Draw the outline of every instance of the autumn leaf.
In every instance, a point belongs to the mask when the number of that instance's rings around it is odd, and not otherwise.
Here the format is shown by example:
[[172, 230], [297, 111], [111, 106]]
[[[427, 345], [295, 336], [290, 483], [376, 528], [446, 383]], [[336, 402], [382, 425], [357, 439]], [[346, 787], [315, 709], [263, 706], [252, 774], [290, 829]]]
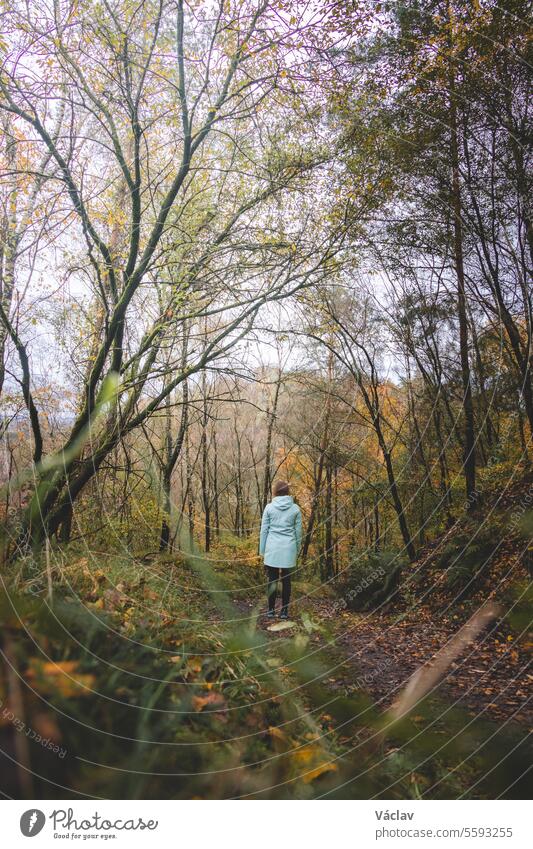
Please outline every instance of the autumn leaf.
[[269, 726], [268, 732], [272, 740], [274, 750], [278, 753], [283, 753], [288, 751], [291, 747], [291, 742], [286, 733], [276, 726]]
[[304, 783], [308, 784], [325, 773], [330, 772], [337, 771], [337, 766], [330, 761], [324, 760], [325, 753], [321, 746], [315, 744], [302, 747], [296, 750], [291, 756], [293, 762], [298, 769], [306, 769], [300, 776]]
[[226, 701], [220, 692], [210, 691], [206, 695], [198, 696], [194, 696], [192, 699], [192, 704], [195, 711], [200, 712], [205, 709], [210, 710], [218, 710], [223, 709], [226, 705]]
[[274, 624], [267, 627], [267, 630], [271, 632], [277, 632], [292, 628], [296, 626], [296, 623], [292, 621], [285, 621], [283, 622], [279, 622]]
[[35, 658], [30, 661], [30, 666], [26, 675], [39, 692], [48, 695], [53, 695], [57, 693], [66, 698], [71, 698], [89, 695], [96, 681], [95, 675], [77, 672], [79, 661], [43, 662]]
[[309, 771], [302, 776], [302, 779], [305, 784], [308, 784], [325, 773], [337, 771], [337, 766], [332, 763], [323, 763]]

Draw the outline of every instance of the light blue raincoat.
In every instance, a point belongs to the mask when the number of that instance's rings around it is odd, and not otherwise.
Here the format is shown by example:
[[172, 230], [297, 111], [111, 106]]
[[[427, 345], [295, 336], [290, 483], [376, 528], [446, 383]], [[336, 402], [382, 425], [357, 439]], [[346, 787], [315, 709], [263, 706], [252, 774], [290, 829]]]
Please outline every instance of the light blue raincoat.
[[261, 526], [259, 552], [264, 558], [264, 564], [276, 568], [291, 568], [295, 566], [302, 540], [302, 516], [299, 508], [294, 502], [291, 495], [276, 496], [264, 509]]

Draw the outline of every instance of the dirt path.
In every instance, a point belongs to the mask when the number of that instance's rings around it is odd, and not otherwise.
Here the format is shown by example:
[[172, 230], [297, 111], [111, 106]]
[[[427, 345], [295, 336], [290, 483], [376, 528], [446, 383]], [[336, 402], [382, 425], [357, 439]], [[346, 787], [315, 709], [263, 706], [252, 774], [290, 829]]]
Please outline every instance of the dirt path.
[[[344, 692], [359, 688], [365, 689], [382, 708], [387, 708], [420, 665], [429, 661], [460, 627], [461, 623], [456, 615], [438, 622], [431, 610], [418, 607], [415, 615], [407, 616], [399, 623], [392, 615], [339, 613], [332, 601], [320, 601], [308, 598], [304, 604], [295, 604], [297, 628], [302, 628], [300, 616], [303, 607], [316, 623], [322, 625], [333, 633], [335, 641], [333, 649], [340, 656], [327, 681], [329, 688]], [[463, 708], [474, 715], [499, 722], [511, 720], [529, 728], [533, 727], [533, 677], [528, 643], [515, 645], [513, 634], [499, 626], [482, 634], [471, 648], [451, 667], [433, 695], [442, 703]], [[273, 639], [290, 635], [291, 631], [273, 633], [266, 630], [266, 635]], [[238, 602], [242, 613], [251, 612], [252, 602]], [[266, 629], [270, 622], [264, 618], [259, 623]], [[324, 638], [318, 637], [316, 645], [325, 644]]]

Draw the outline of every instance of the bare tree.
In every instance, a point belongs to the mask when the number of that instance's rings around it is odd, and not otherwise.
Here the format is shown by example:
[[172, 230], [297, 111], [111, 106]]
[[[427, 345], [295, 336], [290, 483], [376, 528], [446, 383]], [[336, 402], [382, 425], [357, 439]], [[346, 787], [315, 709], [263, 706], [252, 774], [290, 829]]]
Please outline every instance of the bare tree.
[[[73, 18], [69, 4], [55, 3], [51, 11], [44, 7], [39, 22], [39, 50], [45, 50], [51, 68], [45, 83], [33, 70], [35, 43], [26, 35], [25, 10], [12, 3], [10, 23], [10, 47], [0, 75], [0, 108], [28, 129], [34, 143], [53, 164], [55, 178], [70, 201], [85, 248], [92, 289], [101, 304], [103, 321], [96, 327], [94, 353], [89, 374], [80, 387], [80, 409], [62, 448], [63, 463], [51, 471], [38, 465], [38, 524], [27, 518], [28, 533], [36, 540], [57, 528], [74, 501], [119, 441], [146, 421], [186, 379], [222, 357], [247, 334], [263, 304], [294, 295], [322, 275], [325, 261], [337, 250], [329, 232], [324, 240], [313, 238], [312, 214], [305, 211], [281, 230], [274, 228], [269, 205], [289, 187], [303, 187], [316, 165], [325, 160], [321, 149], [311, 156], [302, 142], [289, 154], [278, 147], [281, 128], [264, 136], [260, 130], [244, 143], [241, 129], [257, 126], [260, 105], [280, 89], [280, 60], [274, 48], [282, 39], [296, 40], [298, 34], [285, 27], [267, 2], [228, 8], [221, 2], [211, 15], [186, 13], [182, 0], [174, 3], [145, 1], [137, 6], [78, 7]], [[181, 324], [209, 317], [213, 328], [206, 346], [190, 344], [186, 369], [162, 356], [169, 338], [180, 332]], [[94, 419], [99, 389], [111, 373], [120, 376], [112, 412], [97, 427]], [[50, 124], [50, 102], [60, 99], [69, 133], [57, 136]], [[127, 201], [118, 209], [107, 201], [114, 185], [122, 183]], [[77, 451], [78, 442], [91, 427], [91, 451]], [[168, 279], [163, 300], [150, 296], [163, 282]], [[252, 225], [262, 215], [269, 237]], [[206, 181], [212, 152], [219, 163]], [[175, 42], [171, 45], [171, 27], [175, 22]], [[123, 220], [117, 240], [117, 217]], [[164, 379], [165, 368], [173, 373], [171, 379]], [[100, 163], [95, 173], [90, 162]]]

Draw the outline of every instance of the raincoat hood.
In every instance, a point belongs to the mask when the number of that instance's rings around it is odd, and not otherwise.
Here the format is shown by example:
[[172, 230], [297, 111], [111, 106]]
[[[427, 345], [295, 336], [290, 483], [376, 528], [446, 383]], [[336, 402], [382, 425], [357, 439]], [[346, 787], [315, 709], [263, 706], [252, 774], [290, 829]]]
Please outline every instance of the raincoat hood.
[[294, 504], [293, 497], [289, 495], [285, 495], [283, 496], [277, 496], [272, 499], [271, 503], [274, 508], [281, 510], [285, 510], [289, 508]]

